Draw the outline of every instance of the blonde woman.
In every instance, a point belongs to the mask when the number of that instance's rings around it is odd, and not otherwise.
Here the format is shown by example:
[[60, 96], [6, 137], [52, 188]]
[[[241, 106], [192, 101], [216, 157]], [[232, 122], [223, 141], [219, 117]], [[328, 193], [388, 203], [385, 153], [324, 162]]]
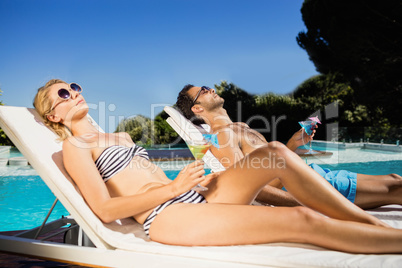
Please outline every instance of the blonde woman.
[[[195, 161], [184, 168], [173, 181], [169, 180], [164, 172], [149, 162], [146, 151], [134, 143], [127, 133], [99, 133], [87, 119], [88, 107], [82, 95], [82, 88], [76, 83], [69, 84], [55, 78], [39, 89], [34, 101], [34, 106], [43, 117], [47, 125], [54, 129], [64, 141], [63, 146], [64, 165], [79, 188], [86, 201], [95, 214], [104, 222], [110, 222], [121, 218], [132, 217], [144, 226], [144, 230], [152, 240], [166, 244], [191, 246], [196, 245], [209, 246], [251, 244], [277, 242], [308, 243], [335, 250], [359, 253], [402, 253], [402, 230], [390, 228], [378, 219], [368, 214], [350, 202], [326, 182], [296, 155], [280, 143], [272, 142], [250, 154], [242, 160], [244, 165], [238, 165], [223, 172], [204, 176], [203, 162]], [[278, 177], [288, 190], [304, 207], [269, 207], [249, 205], [258, 193], [267, 183]], [[208, 186], [208, 190], [200, 193], [190, 190], [199, 183]], [[268, 167], [264, 163], [268, 154], [273, 158], [271, 162], [282, 164]], [[252, 183], [243, 179], [246, 176], [252, 179]]]

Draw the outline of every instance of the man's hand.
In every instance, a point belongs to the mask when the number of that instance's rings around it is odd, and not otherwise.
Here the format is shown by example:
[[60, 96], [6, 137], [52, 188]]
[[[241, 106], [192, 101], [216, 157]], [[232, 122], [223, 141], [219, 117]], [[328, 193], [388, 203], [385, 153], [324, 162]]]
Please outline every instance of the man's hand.
[[[294, 151], [299, 147], [304, 145], [306, 144], [313, 139], [313, 138], [316, 131], [314, 129], [311, 135], [307, 135], [307, 134], [303, 128], [300, 129], [300, 130], [294, 133], [294, 134], [289, 140], [286, 146], [291, 150]], [[317, 128], [318, 128], [317, 124], [316, 127]]]

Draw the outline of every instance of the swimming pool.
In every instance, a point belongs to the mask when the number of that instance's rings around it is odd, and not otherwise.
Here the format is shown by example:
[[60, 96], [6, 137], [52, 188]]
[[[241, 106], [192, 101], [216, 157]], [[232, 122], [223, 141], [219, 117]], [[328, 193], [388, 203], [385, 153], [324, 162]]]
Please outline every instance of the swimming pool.
[[[45, 218], [55, 199], [55, 197], [39, 176], [35, 175], [25, 176], [18, 176], [13, 175], [9, 176], [4, 176], [0, 177], [0, 231], [21, 230], [29, 229], [39, 226]], [[61, 218], [62, 215], [67, 216], [69, 214], [65, 208], [58, 202], [52, 214], [49, 218], [49, 221], [55, 220]]]
[[10, 158], [15, 157], [20, 157], [23, 155], [18, 151], [19, 150], [15, 148], [11, 148], [7, 151], [6, 149], [4, 152], [0, 153], [0, 157]]
[[[36, 227], [41, 224], [47, 214], [55, 199], [54, 196], [32, 167], [11, 167], [0, 167], [0, 231], [21, 230]], [[315, 157], [307, 159], [307, 163], [313, 162], [319, 164], [323, 167], [334, 169], [345, 169], [359, 173], [376, 175], [392, 173], [396, 173], [402, 176], [402, 153], [394, 153], [369, 150], [365, 150], [357, 148], [347, 149], [334, 149], [329, 148], [325, 149], [333, 153], [332, 157], [322, 159]], [[169, 178], [174, 179], [179, 172], [179, 170], [192, 161], [181, 161], [167, 162], [165, 161], [157, 163], [165, 172]], [[48, 221], [59, 219], [62, 215], [66, 216], [69, 214], [62, 205], [58, 203]], [[314, 149], [324, 149], [315, 147]]]
[[381, 175], [383, 174], [396, 173], [402, 176], [402, 153], [358, 148], [341, 149], [315, 146], [314, 149], [326, 151], [332, 153], [332, 156], [323, 158], [317, 157], [305, 158], [307, 164], [315, 163], [323, 167], [334, 169], [344, 169], [363, 174]]

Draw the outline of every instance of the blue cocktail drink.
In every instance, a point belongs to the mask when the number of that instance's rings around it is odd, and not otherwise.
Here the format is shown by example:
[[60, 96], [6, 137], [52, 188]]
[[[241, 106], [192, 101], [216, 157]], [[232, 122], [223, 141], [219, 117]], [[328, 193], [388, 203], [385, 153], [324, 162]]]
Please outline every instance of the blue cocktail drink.
[[[302, 121], [298, 122], [303, 129], [304, 127], [305, 132], [307, 135], [311, 135], [316, 127], [317, 121], [308, 120], [306, 121]], [[312, 147], [311, 141], [309, 142], [310, 147], [309, 152], [308, 150], [307, 154], [314, 154], [317, 153], [313, 151], [311, 147]]]

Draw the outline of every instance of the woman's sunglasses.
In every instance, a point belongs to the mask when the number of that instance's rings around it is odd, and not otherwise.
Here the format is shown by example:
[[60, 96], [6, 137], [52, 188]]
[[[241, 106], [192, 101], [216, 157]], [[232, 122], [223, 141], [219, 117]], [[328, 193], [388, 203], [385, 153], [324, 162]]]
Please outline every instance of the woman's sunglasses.
[[204, 86], [202, 86], [200, 90], [198, 92], [196, 96], [193, 101], [193, 106], [200, 95], [202, 91], [210, 91], [211, 89], [211, 88]]
[[72, 90], [78, 93], [80, 93], [82, 92], [82, 88], [77, 84], [76, 83], [73, 83], [69, 84], [69, 89], [66, 89], [62, 88], [58, 90], [58, 97], [53, 103], [50, 111], [51, 111], [56, 107], [54, 106], [56, 102], [59, 98], [63, 100], [67, 100], [71, 98], [71, 94], [70, 91]]

